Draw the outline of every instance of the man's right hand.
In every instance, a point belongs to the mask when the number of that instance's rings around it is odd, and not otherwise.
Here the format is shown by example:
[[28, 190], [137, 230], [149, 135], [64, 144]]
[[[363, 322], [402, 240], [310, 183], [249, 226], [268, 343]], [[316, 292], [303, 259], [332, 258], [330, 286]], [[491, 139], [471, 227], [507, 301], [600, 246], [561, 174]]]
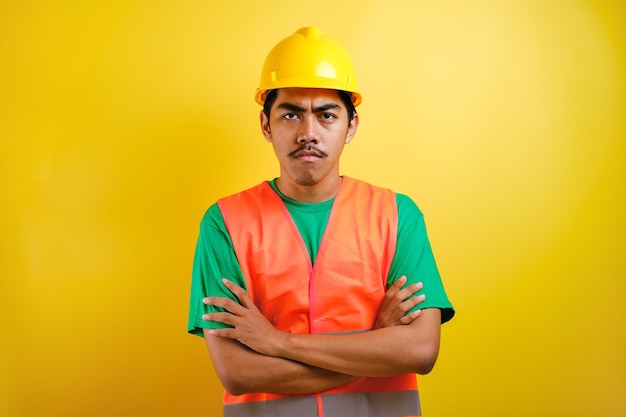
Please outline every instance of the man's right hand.
[[417, 310], [409, 314], [405, 314], [411, 309], [425, 300], [425, 296], [423, 294], [411, 297], [423, 288], [422, 282], [412, 284], [403, 289], [402, 287], [406, 282], [406, 277], [403, 276], [395, 281], [387, 291], [377, 315], [376, 321], [374, 327], [376, 329], [398, 325], [408, 325], [420, 315], [421, 310]]

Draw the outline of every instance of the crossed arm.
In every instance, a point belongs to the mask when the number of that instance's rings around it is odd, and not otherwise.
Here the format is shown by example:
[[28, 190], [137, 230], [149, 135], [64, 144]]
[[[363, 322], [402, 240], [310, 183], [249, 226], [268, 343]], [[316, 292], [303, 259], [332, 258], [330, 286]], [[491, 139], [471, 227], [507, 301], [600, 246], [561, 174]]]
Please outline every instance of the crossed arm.
[[439, 309], [427, 309], [406, 315], [411, 308], [422, 301], [423, 297], [408, 298], [421, 288], [418, 283], [402, 289], [405, 279], [399, 279], [388, 291], [379, 312], [374, 330], [362, 333], [339, 335], [309, 334], [295, 334], [283, 332], [275, 328], [259, 311], [242, 288], [227, 280], [223, 282], [237, 297], [241, 304], [226, 298], [212, 297], [205, 299], [205, 303], [225, 308], [228, 312], [207, 314], [202, 318], [230, 324], [233, 328], [203, 331], [217, 373], [227, 391], [235, 395], [256, 392], [267, 392], [283, 394], [302, 394], [322, 391], [351, 381], [361, 376], [376, 377], [390, 376], [405, 373], [428, 373], [432, 368], [438, 355], [441, 317]]

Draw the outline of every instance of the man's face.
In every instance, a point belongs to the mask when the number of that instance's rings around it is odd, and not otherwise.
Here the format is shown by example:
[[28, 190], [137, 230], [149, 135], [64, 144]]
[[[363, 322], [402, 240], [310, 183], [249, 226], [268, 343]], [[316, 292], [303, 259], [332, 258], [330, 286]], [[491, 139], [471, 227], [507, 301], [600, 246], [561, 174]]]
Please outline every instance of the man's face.
[[345, 144], [351, 141], [358, 125], [358, 114], [349, 123], [347, 110], [336, 90], [300, 88], [278, 89], [276, 100], [271, 109], [269, 118], [261, 111], [261, 125], [265, 138], [272, 144], [280, 165], [282, 180], [302, 186], [313, 186], [328, 178], [339, 176], [339, 158]]

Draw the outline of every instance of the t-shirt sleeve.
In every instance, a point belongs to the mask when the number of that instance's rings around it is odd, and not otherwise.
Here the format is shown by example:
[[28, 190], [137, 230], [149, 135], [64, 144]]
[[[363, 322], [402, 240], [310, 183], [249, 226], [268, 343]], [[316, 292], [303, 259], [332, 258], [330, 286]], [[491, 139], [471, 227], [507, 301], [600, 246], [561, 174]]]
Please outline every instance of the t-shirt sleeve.
[[222, 278], [227, 278], [242, 287], [246, 289], [245, 280], [237, 260], [232, 243], [218, 206], [214, 204], [206, 212], [200, 224], [199, 234], [193, 264], [191, 285], [190, 304], [188, 320], [188, 332], [203, 337], [203, 328], [212, 329], [230, 327], [220, 322], [202, 320], [202, 315], [211, 312], [224, 311], [217, 307], [204, 305], [202, 299], [209, 296], [226, 297], [238, 301], [236, 297], [222, 284]]
[[427, 234], [426, 227], [423, 214], [416, 204], [406, 195], [397, 194], [398, 216], [398, 234], [396, 252], [390, 270], [388, 278], [388, 287], [404, 274], [407, 278], [407, 285], [419, 282], [423, 282], [423, 289], [417, 294], [426, 294], [426, 299], [412, 310], [430, 308], [440, 308], [442, 316], [442, 324], [454, 317], [455, 311], [446, 294], [435, 260]]

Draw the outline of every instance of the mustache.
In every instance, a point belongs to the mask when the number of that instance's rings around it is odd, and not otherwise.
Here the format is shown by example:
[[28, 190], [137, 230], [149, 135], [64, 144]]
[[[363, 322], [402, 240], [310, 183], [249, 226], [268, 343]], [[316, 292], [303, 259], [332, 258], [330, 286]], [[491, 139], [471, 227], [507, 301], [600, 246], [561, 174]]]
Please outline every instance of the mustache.
[[318, 157], [327, 157], [328, 155], [327, 153], [313, 145], [309, 143], [305, 143], [293, 151], [288, 154], [289, 157], [298, 158], [299, 154], [305, 152], [308, 154], [314, 154]]

